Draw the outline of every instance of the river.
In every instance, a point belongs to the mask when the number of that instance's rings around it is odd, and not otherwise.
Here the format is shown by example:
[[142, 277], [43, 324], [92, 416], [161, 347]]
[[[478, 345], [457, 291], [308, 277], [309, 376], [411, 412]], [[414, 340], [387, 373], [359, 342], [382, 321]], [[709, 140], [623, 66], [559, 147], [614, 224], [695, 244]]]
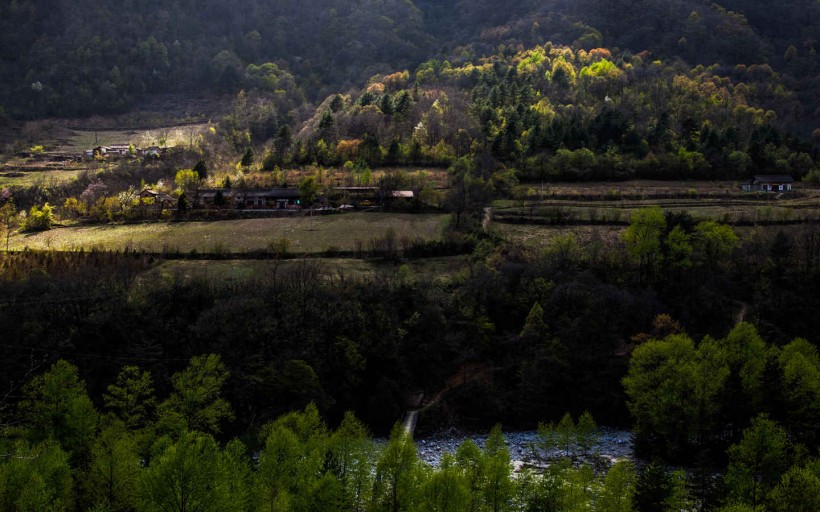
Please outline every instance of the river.
[[[478, 446], [483, 448], [487, 438], [488, 434], [466, 434], [451, 430], [414, 440], [418, 448], [419, 459], [435, 467], [439, 465], [442, 455], [449, 452], [454, 453], [460, 444], [467, 439], [472, 439]], [[598, 428], [598, 443], [593, 447], [592, 452], [596, 457], [601, 458], [612, 464], [621, 460], [634, 460], [633, 435], [628, 431], [605, 428]], [[503, 433], [510, 453], [510, 457], [516, 472], [525, 466], [538, 466], [541, 462], [534, 455], [532, 447], [536, 440], [537, 432], [533, 431]], [[557, 450], [547, 455], [552, 458], [563, 455]]]

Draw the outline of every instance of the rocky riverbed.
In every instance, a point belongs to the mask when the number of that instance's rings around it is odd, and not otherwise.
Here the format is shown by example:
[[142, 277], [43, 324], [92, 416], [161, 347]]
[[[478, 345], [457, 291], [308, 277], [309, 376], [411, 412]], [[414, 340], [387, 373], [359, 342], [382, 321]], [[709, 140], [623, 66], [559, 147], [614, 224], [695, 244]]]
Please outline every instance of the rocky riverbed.
[[[418, 448], [419, 459], [437, 468], [444, 453], [454, 453], [460, 444], [468, 439], [473, 440], [478, 446], [483, 448], [487, 438], [488, 434], [465, 434], [454, 430], [450, 430], [414, 440]], [[591, 458], [605, 461], [612, 464], [620, 460], [634, 460], [634, 454], [632, 434], [626, 431], [602, 428], [598, 430], [598, 441], [591, 451]], [[503, 433], [516, 471], [526, 466], [538, 466], [542, 464], [544, 459], [551, 459], [565, 455], [559, 450], [555, 450], [550, 453], [536, 455], [533, 448], [537, 435], [536, 431]]]

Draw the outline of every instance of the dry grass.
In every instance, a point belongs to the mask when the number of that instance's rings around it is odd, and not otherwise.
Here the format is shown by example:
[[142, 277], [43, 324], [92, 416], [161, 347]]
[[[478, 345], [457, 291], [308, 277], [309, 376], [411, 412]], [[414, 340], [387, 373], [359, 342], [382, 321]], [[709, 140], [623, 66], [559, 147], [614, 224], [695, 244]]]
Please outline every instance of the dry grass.
[[736, 182], [633, 181], [620, 183], [600, 183], [545, 184], [542, 189], [539, 185], [528, 184], [536, 194], [531, 201], [500, 200], [494, 203], [499, 220], [505, 217], [534, 217], [557, 223], [571, 221], [575, 223], [627, 222], [633, 210], [657, 205], [668, 211], [686, 211], [698, 220], [712, 219], [732, 223], [748, 223], [758, 221], [780, 221], [814, 219], [820, 218], [820, 189], [795, 184], [796, 193], [772, 194], [750, 194], [742, 192]]
[[619, 243], [621, 231], [625, 228], [617, 226], [556, 226], [508, 224], [496, 223], [493, 228], [498, 230], [504, 238], [514, 243], [519, 243], [525, 246], [538, 250], [548, 247], [552, 241], [559, 237], [563, 237], [572, 234], [582, 246], [596, 239], [609, 247]]
[[[164, 262], [145, 273], [142, 278], [147, 282], [171, 279], [196, 279], [200, 278], [223, 283], [242, 282], [255, 278], [263, 278], [276, 272], [286, 273], [305, 260], [170, 260]], [[348, 258], [322, 258], [309, 261], [316, 264], [320, 273], [327, 279], [352, 279], [397, 278], [401, 273], [402, 265], [378, 260], [367, 260]], [[463, 268], [465, 259], [459, 256], [413, 260], [405, 264], [410, 271], [410, 276], [446, 279], [454, 275]]]
[[109, 130], [93, 131], [71, 130], [58, 142], [56, 150], [67, 152], [74, 151], [78, 153], [84, 150], [100, 145], [123, 144], [132, 144], [136, 147], [145, 147], [153, 145], [160, 145], [161, 138], [165, 136], [165, 144], [170, 147], [179, 145], [186, 146], [197, 139], [209, 129], [210, 125], [206, 123], [199, 124], [170, 126], [147, 130]]
[[304, 217], [234, 220], [229, 221], [163, 223], [59, 227], [48, 231], [30, 234], [17, 234], [11, 238], [11, 248], [21, 248], [66, 250], [95, 248], [110, 250], [129, 248], [153, 252], [168, 251], [214, 253], [231, 253], [267, 250], [271, 244], [282, 239], [289, 239], [289, 250], [295, 253], [316, 253], [331, 250], [356, 250], [356, 239], [366, 243], [375, 237], [383, 236], [388, 229], [394, 229], [399, 239], [403, 237], [431, 239], [440, 238], [447, 215], [385, 214], [381, 213], [350, 213], [352, 214]]
[[4, 169], [0, 174], [0, 187], [8, 186], [31, 187], [40, 184], [50, 186], [59, 184], [76, 179], [85, 169], [48, 170], [38, 171], [27, 171], [23, 172], [6, 170]]

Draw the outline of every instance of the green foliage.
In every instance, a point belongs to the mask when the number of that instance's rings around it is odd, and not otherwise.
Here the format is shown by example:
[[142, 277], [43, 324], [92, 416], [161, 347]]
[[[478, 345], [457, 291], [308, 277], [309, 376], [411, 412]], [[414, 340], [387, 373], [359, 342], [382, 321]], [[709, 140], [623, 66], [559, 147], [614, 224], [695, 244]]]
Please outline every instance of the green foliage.
[[576, 77], [576, 72], [572, 64], [561, 58], [554, 60], [550, 77], [550, 79], [564, 88], [569, 88], [575, 85]]
[[116, 424], [102, 429], [91, 447], [89, 466], [82, 474], [81, 483], [91, 503], [112, 511], [125, 511], [137, 509], [139, 504], [140, 476], [142, 470], [141, 459], [138, 453], [136, 440], [133, 434], [121, 426]]
[[692, 266], [691, 256], [693, 252], [693, 248], [691, 242], [691, 236], [679, 225], [675, 225], [663, 242], [668, 266], [674, 269], [686, 269]]
[[591, 174], [597, 164], [597, 157], [589, 148], [581, 148], [576, 150], [560, 149], [556, 152], [555, 158], [552, 160], [552, 164], [558, 177], [570, 180], [582, 179]]
[[582, 68], [580, 72], [580, 78], [606, 79], [617, 79], [622, 73], [614, 63], [606, 59], [601, 59], [601, 60], [590, 65]]
[[767, 497], [767, 508], [775, 512], [807, 512], [820, 509], [820, 465], [815, 461], [803, 467], [794, 466], [784, 473], [780, 481]]
[[73, 510], [75, 499], [72, 476], [68, 454], [62, 450], [57, 443], [47, 442], [31, 446], [21, 441], [12, 446], [8, 458], [0, 466], [0, 510], [35, 512], [43, 511], [66, 512]]
[[204, 160], [198, 160], [193, 169], [194, 172], [196, 172], [200, 181], [207, 179], [208, 175], [208, 169], [206, 164]]
[[788, 417], [793, 432], [797, 438], [810, 446], [815, 445], [820, 437], [820, 428], [817, 421], [820, 410], [820, 357], [815, 346], [804, 339], [798, 338], [784, 346], [779, 358], [779, 362], [783, 376], [783, 388], [784, 398], [789, 411]]
[[396, 424], [393, 428], [387, 445], [382, 452], [376, 464], [376, 485], [374, 489], [374, 499], [382, 510], [398, 511], [411, 510], [415, 505], [419, 473], [417, 449], [409, 435], [405, 433], [401, 424]]
[[366, 503], [370, 503], [372, 488], [370, 484], [371, 472], [375, 459], [375, 451], [367, 433], [365, 426], [351, 413], [347, 411], [339, 427], [328, 439], [328, 447], [332, 462], [332, 471], [339, 479], [350, 502], [355, 510], [362, 510]]
[[[400, 424], [395, 426], [387, 443], [375, 444], [362, 424], [349, 412], [335, 431], [330, 431], [313, 403], [301, 411], [286, 414], [260, 428], [262, 446], [253, 465], [242, 442], [230, 440], [222, 448], [209, 434], [181, 429], [173, 439], [111, 418], [93, 438], [84, 461], [71, 462], [53, 435], [38, 445], [2, 437], [0, 443], [10, 456], [0, 461], [0, 510], [45, 510], [68, 511], [76, 509], [119, 511], [213, 510], [374, 511], [428, 511], [597, 510], [607, 512], [691, 510], [694, 504], [688, 493], [685, 473], [652, 462], [637, 475], [631, 462], [621, 461], [604, 471], [585, 464], [576, 466], [568, 459], [553, 461], [540, 475], [526, 469], [514, 479], [509, 453], [499, 425], [492, 429], [482, 451], [469, 439], [459, 446], [455, 455], [444, 454], [437, 469], [418, 463], [417, 449]], [[724, 478], [729, 498], [725, 511], [757, 510], [761, 506], [777, 511], [815, 509], [820, 481], [817, 461], [803, 458], [791, 469], [792, 449], [784, 430], [766, 417], [757, 417], [729, 453], [729, 467]], [[63, 402], [85, 392], [73, 366], [61, 361], [26, 386], [27, 395], [36, 392], [39, 401]], [[545, 446], [588, 451], [596, 426], [590, 414], [585, 412], [575, 423], [567, 413], [557, 427], [542, 427]], [[194, 358], [188, 369], [171, 377], [175, 393], [197, 381], [199, 388], [220, 389], [220, 359]], [[150, 381], [137, 367], [125, 367], [105, 400], [117, 410], [134, 397], [150, 395]], [[724, 340], [705, 339], [695, 350], [695, 360], [714, 360], [710, 353], [722, 347], [747, 345], [756, 333], [741, 325]], [[816, 351], [799, 339], [782, 351], [816, 358]], [[20, 411], [38, 409], [33, 397], [21, 404]], [[200, 374], [217, 374], [205, 379]]]
[[686, 490], [685, 473], [681, 471], [671, 471], [658, 462], [653, 462], [640, 471], [635, 487], [634, 504], [636, 510], [643, 512], [669, 512], [688, 509], [691, 504]]
[[441, 512], [459, 512], [465, 510], [469, 510], [471, 498], [466, 477], [462, 470], [457, 466], [453, 455], [448, 453], [441, 458], [440, 470], [435, 471], [424, 480], [419, 489], [419, 509]]
[[597, 426], [591, 414], [586, 410], [579, 418], [576, 427], [577, 444], [580, 450], [582, 455], [587, 456], [591, 450], [597, 443], [598, 439], [597, 432]]
[[726, 484], [730, 501], [748, 504], [755, 507], [761, 504], [769, 491], [773, 489], [788, 466], [787, 457], [787, 433], [778, 425], [764, 416], [753, 419], [751, 426], [743, 432], [743, 436], [740, 442], [729, 449], [729, 464], [725, 477]]
[[239, 163], [240, 167], [247, 169], [253, 164], [254, 160], [254, 152], [252, 148], [248, 147], [245, 151]]
[[198, 172], [192, 169], [182, 169], [176, 172], [174, 182], [179, 188], [185, 191], [193, 191], [199, 186], [200, 176]]
[[633, 211], [630, 224], [624, 231], [621, 236], [631, 256], [639, 260], [641, 275], [646, 278], [651, 277], [661, 248], [661, 236], [666, 227], [666, 221], [660, 207], [655, 206]]
[[[5, 249], [8, 253], [9, 241], [11, 234], [18, 222], [18, 213], [14, 202], [9, 193], [9, 198], [3, 200], [0, 206], [0, 235], [5, 237]], [[0, 199], [4, 199], [2, 197], [3, 193], [0, 193]]]
[[194, 510], [208, 511], [239, 510], [247, 510], [247, 503], [235, 500], [245, 494], [237, 489], [248, 484], [242, 481], [244, 471], [239, 470], [244, 463], [235, 459], [233, 452], [235, 448], [222, 453], [213, 438], [208, 435], [195, 432], [186, 432], [181, 435], [177, 441], [172, 443], [167, 438], [159, 440], [156, 454], [142, 475], [142, 502], [144, 510], [154, 511], [175, 510], [181, 511]]
[[808, 183], [812, 185], [820, 185], [820, 169], [813, 169], [806, 174], [802, 179], [803, 182]]
[[682, 335], [671, 335], [662, 340], [651, 340], [636, 348], [630, 361], [629, 371], [623, 382], [626, 393], [629, 398], [628, 406], [636, 422], [635, 429], [640, 436], [662, 453], [679, 455], [690, 448], [690, 443], [709, 432], [707, 425], [713, 424], [715, 411], [709, 408], [719, 396], [728, 373], [719, 353], [711, 342], [706, 342], [696, 349], [691, 339]]
[[739, 240], [730, 226], [712, 221], [705, 221], [698, 224], [695, 228], [695, 232], [693, 238], [693, 243], [696, 254], [711, 268], [721, 260], [731, 255], [732, 251], [739, 245]]
[[633, 464], [629, 461], [619, 461], [614, 464], [606, 474], [603, 487], [600, 495], [596, 503], [596, 510], [603, 512], [632, 512], [634, 508], [633, 502], [636, 489], [637, 473]]
[[24, 231], [41, 231], [51, 229], [54, 222], [54, 216], [53, 209], [47, 202], [40, 208], [36, 205], [32, 206], [24, 220], [23, 227]]
[[152, 419], [156, 403], [151, 375], [146, 371], [141, 370], [136, 366], [123, 366], [114, 384], [108, 386], [107, 391], [103, 396], [106, 408], [112, 411], [124, 424], [127, 429], [139, 429]]
[[22, 417], [26, 418], [29, 437], [36, 442], [54, 439], [76, 460], [83, 460], [87, 454], [97, 429], [98, 415], [86, 391], [85, 383], [79, 378], [78, 368], [63, 360], [58, 360], [47, 372], [32, 379], [24, 388], [25, 398], [19, 405], [19, 410]]
[[514, 487], [511, 477], [512, 467], [510, 461], [510, 455], [503, 437], [500, 425], [495, 425], [491, 431], [486, 442], [482, 473], [484, 480], [483, 497], [487, 510], [497, 512], [511, 510]]
[[730, 398], [730, 400], [741, 400], [753, 406], [760, 406], [762, 389], [764, 385], [763, 376], [766, 363], [767, 349], [766, 344], [760, 336], [754, 326], [748, 323], [742, 322], [735, 326], [721, 343], [731, 372], [739, 378], [742, 396]]
[[576, 435], [576, 427], [574, 421], [569, 413], [566, 412], [555, 428], [555, 433], [558, 447], [563, 450], [564, 456], [568, 457], [572, 457], [572, 448]]
[[588, 456], [591, 450], [598, 442], [597, 425], [589, 412], [585, 411], [578, 419], [577, 423], [573, 421], [572, 417], [568, 412], [564, 415], [557, 425], [552, 423], [548, 424], [539, 423], [536, 440], [533, 446], [535, 456], [547, 461], [554, 460], [553, 453], [557, 450], [558, 458], [574, 459], [577, 455]]
[[228, 376], [227, 370], [218, 355], [209, 354], [191, 358], [189, 366], [183, 371], [175, 374], [171, 378], [173, 389], [172, 394], [158, 406], [158, 425], [160, 430], [175, 434], [188, 430], [192, 430], [207, 433], [219, 433], [222, 422], [234, 418], [230, 405], [221, 395], [222, 388]]
[[304, 205], [310, 207], [316, 202], [319, 191], [319, 186], [316, 180], [315, 176], [308, 176], [303, 178], [299, 185], [300, 199]]
[[456, 214], [456, 227], [460, 226], [462, 215], [466, 215], [474, 217], [480, 213], [484, 206], [488, 204], [492, 196], [492, 187], [490, 182], [480, 175], [473, 161], [467, 157], [462, 157], [453, 164], [448, 171], [451, 188], [446, 192], [445, 203], [449, 210]]
[[177, 211], [178, 215], [183, 215], [191, 206], [191, 204], [187, 197], [184, 191], [179, 197], [177, 201]]
[[[294, 498], [292, 494], [298, 490], [300, 468], [304, 466], [299, 462], [302, 454], [297, 436], [287, 428], [281, 427], [274, 427], [266, 438], [264, 448], [259, 456], [259, 466], [254, 484], [254, 500], [258, 509], [275, 509], [281, 507], [288, 506]], [[306, 470], [311, 471], [313, 467], [308, 466]]]

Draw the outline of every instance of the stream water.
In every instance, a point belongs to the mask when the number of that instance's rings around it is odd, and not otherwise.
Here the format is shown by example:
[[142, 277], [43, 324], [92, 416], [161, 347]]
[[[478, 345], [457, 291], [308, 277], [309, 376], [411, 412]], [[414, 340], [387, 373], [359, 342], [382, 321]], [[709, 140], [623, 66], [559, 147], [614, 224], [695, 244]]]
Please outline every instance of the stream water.
[[[419, 459], [437, 468], [444, 453], [454, 453], [460, 444], [467, 439], [472, 439], [479, 447], [483, 447], [489, 434], [466, 434], [451, 430], [432, 435], [427, 437], [414, 439], [418, 449]], [[632, 435], [629, 431], [602, 428], [598, 430], [598, 442], [593, 448], [591, 453], [612, 463], [622, 460], [634, 460], [634, 452]], [[540, 457], [536, 457], [533, 448], [537, 435], [536, 431], [503, 433], [505, 438], [515, 470], [519, 471], [522, 466], [538, 466]], [[563, 455], [558, 449], [551, 453], [545, 454], [551, 458]]]

